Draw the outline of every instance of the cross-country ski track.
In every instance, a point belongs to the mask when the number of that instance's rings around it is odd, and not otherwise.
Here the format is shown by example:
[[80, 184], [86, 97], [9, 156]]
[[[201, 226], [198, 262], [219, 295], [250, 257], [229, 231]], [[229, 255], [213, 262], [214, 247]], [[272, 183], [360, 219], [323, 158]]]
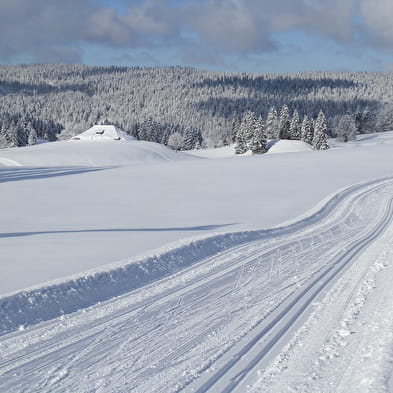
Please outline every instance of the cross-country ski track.
[[[375, 242], [391, 224], [393, 219], [393, 179], [384, 179], [350, 187], [336, 194], [306, 218], [283, 227], [266, 230], [217, 235], [205, 238], [134, 265], [146, 273], [140, 286], [125, 291], [125, 286], [116, 279], [117, 271], [106, 271], [89, 278], [76, 278], [66, 283], [57, 283], [45, 288], [37, 288], [0, 298], [2, 326], [0, 341], [0, 392], [11, 392], [244, 392], [255, 381], [257, 372], [264, 369], [288, 342], [313, 310], [315, 302], [323, 298], [334, 284], [369, 246]], [[67, 293], [77, 298], [84, 297], [83, 280], [93, 287], [96, 278], [96, 287], [107, 286], [106, 294], [77, 311], [67, 304]], [[160, 275], [155, 268], [153, 278], [149, 279], [150, 265], [158, 263], [181, 259], [181, 264], [163, 263]], [[122, 280], [131, 279], [136, 270], [121, 266]], [[51, 309], [46, 318], [43, 308]], [[64, 294], [64, 305], [58, 298]]]

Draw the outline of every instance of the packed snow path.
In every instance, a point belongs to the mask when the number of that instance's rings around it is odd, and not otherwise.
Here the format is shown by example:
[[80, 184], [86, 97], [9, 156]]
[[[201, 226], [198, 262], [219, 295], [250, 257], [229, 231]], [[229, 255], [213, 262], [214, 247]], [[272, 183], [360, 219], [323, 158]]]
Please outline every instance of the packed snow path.
[[353, 187], [339, 194], [330, 201], [330, 209], [322, 208], [317, 220], [303, 220], [301, 225], [288, 226], [291, 230], [274, 231], [279, 235], [246, 242], [207, 258], [173, 275], [121, 296], [83, 310], [32, 326], [27, 329], [3, 335], [0, 339], [0, 392], [177, 392], [181, 391], [200, 392], [244, 392], [257, 371], [265, 367], [295, 332], [313, 308], [313, 302], [323, 295], [367, 247], [375, 241], [391, 223], [393, 215], [392, 208], [393, 182], [386, 180]]

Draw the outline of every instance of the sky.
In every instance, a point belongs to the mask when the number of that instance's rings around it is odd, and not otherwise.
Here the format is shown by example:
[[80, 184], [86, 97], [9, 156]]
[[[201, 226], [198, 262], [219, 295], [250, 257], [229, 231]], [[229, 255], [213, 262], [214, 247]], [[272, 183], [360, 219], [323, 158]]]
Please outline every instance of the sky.
[[40, 63], [79, 63], [95, 65], [152, 66], [181, 65], [213, 70], [267, 73], [332, 70], [337, 71], [393, 71], [393, 0], [111, 0], [0, 0], [0, 64]]

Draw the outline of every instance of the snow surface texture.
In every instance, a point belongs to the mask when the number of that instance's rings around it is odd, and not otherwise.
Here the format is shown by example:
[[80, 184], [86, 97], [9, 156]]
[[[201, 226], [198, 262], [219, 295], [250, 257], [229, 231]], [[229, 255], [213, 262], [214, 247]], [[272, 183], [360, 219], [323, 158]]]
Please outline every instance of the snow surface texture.
[[115, 296], [118, 296], [194, 264], [203, 259], [230, 248], [241, 244], [259, 240], [267, 241], [278, 237], [309, 225], [327, 216], [336, 208], [337, 204], [360, 186], [355, 186], [339, 193], [326, 203], [322, 208], [306, 218], [288, 226], [269, 230], [241, 232], [218, 235], [194, 241], [165, 252], [116, 268], [94, 272], [87, 276], [83, 275], [67, 281], [52, 285], [24, 291], [8, 296], [0, 297], [0, 334], [16, 329], [20, 325], [29, 325], [58, 316], [69, 313]]
[[341, 278], [323, 300], [315, 305], [315, 310], [307, 321], [271, 365], [264, 370], [260, 370], [258, 380], [247, 390], [251, 392], [269, 391], [273, 393], [286, 391], [301, 392], [392, 392], [393, 344], [392, 314], [393, 306], [393, 291], [391, 283], [393, 279], [393, 230], [391, 226], [381, 240], [373, 244]]
[[[182, 239], [224, 230], [240, 231], [273, 227], [303, 214], [328, 195], [352, 184], [392, 175], [393, 163], [391, 159], [392, 134], [379, 136], [342, 148], [324, 152], [305, 152], [219, 159], [200, 159], [148, 142], [97, 143], [59, 142], [30, 147], [0, 151], [0, 160], [11, 160], [30, 166], [18, 167], [5, 167], [0, 170], [0, 189], [2, 203], [0, 207], [0, 248], [2, 252], [2, 263], [0, 267], [0, 295], [92, 269], [133, 257], [155, 254], [152, 250]], [[381, 143], [377, 143], [378, 138], [384, 138]]]
[[[26, 391], [35, 392], [132, 392], [223, 391], [245, 392], [247, 388], [258, 391], [261, 382], [255, 378], [266, 362], [270, 364], [276, 348], [289, 332], [298, 329], [296, 323], [305, 312], [313, 310], [313, 302], [323, 300], [317, 297], [335, 283], [342, 273], [391, 225], [393, 217], [393, 180], [372, 182], [349, 188], [330, 199], [309, 217], [285, 227], [267, 231], [229, 234], [206, 239], [157, 257], [157, 262], [164, 262], [167, 257], [171, 263], [149, 264], [148, 260], [139, 265], [140, 272], [157, 277], [157, 268], [162, 267], [161, 275], [172, 264], [180, 263], [189, 251], [207, 253], [200, 262], [150, 285], [85, 310], [30, 327], [21, 325], [18, 332], [4, 336], [0, 341], [1, 362], [0, 390], [10, 392]], [[26, 306], [33, 310], [41, 302], [65, 299], [61, 289], [67, 288], [73, 301], [73, 292], [82, 294], [86, 283], [75, 281], [20, 294], [4, 300], [12, 305], [8, 310], [10, 319], [17, 307], [27, 317]], [[105, 284], [113, 285], [121, 275], [112, 270], [86, 278], [96, 288], [103, 288], [101, 281], [105, 273], [111, 278]], [[296, 391], [326, 391], [318, 380], [306, 374], [307, 387]], [[345, 338], [349, 336], [348, 320], [346, 315], [337, 334]], [[379, 370], [389, 370], [389, 355], [380, 361]], [[382, 260], [365, 264], [377, 273]], [[138, 280], [127, 266], [122, 273]], [[225, 241], [232, 247], [218, 253]], [[373, 379], [373, 387], [379, 390], [381, 381]], [[340, 280], [352, 281], [350, 272]], [[388, 329], [384, 324], [379, 324], [380, 329]], [[382, 348], [389, 348], [385, 339]], [[386, 237], [378, 241], [385, 245]]]
[[269, 154], [282, 153], [297, 152], [308, 151], [312, 151], [312, 147], [308, 144], [302, 141], [282, 140], [278, 140], [270, 144], [269, 149], [267, 153]]
[[[269, 150], [268, 150], [267, 154], [285, 153], [296, 152], [301, 152], [312, 151], [312, 147], [308, 144], [302, 141], [286, 140], [270, 140], [267, 145]], [[235, 150], [234, 145], [211, 149], [205, 149], [189, 151], [184, 152], [187, 154], [191, 154], [195, 156], [207, 158], [218, 158], [233, 157], [235, 154]], [[245, 156], [250, 156], [251, 152], [249, 151], [241, 155], [236, 156], [238, 157]]]
[[137, 138], [130, 136], [123, 131], [112, 125], [95, 125], [84, 132], [74, 136], [70, 139], [73, 141], [88, 141], [101, 142], [118, 141], [137, 140]]
[[125, 141], [107, 140], [103, 144], [88, 139], [79, 141], [64, 141], [41, 144], [27, 147], [4, 149], [0, 151], [0, 166], [25, 166], [30, 167], [37, 166], [47, 168], [62, 166], [92, 166], [96, 167], [100, 166], [137, 165], [145, 165], [148, 163], [157, 163], [171, 161], [189, 160], [193, 157], [182, 153], [178, 153], [162, 145], [150, 142], [129, 140]]
[[[309, 151], [223, 159], [199, 159], [146, 142], [126, 141], [122, 143], [64, 142], [0, 151], [0, 191], [2, 196], [0, 238], [2, 261], [0, 268], [0, 321], [3, 335], [0, 339], [0, 392], [120, 392], [235, 391], [310, 392], [392, 391], [392, 322], [390, 250], [393, 187], [390, 181], [376, 180], [393, 176], [392, 134], [364, 136], [358, 143], [336, 144], [336, 149], [324, 152]], [[317, 209], [305, 213], [323, 199]], [[363, 182], [341, 191], [336, 190]]]

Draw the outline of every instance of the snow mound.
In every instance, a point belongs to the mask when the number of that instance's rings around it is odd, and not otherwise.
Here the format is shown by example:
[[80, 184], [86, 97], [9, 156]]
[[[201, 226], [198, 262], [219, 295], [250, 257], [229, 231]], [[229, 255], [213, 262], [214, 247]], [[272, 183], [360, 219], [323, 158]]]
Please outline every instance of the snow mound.
[[129, 140], [125, 140], [121, 143], [114, 142], [100, 143], [86, 139], [81, 143], [69, 141], [54, 142], [31, 146], [5, 149], [0, 151], [0, 164], [8, 166], [38, 166], [42, 167], [53, 166], [92, 166], [96, 167], [103, 166], [134, 165], [139, 165], [149, 163], [155, 163], [185, 160], [193, 159], [193, 157], [175, 151], [163, 145], [150, 142]]
[[271, 240], [280, 236], [287, 236], [324, 220], [340, 206], [345, 210], [352, 201], [352, 197], [363, 193], [365, 189], [369, 189], [377, 185], [381, 185], [392, 179], [386, 178], [352, 186], [340, 191], [329, 197], [298, 219], [279, 226], [267, 229], [232, 232], [224, 232], [176, 242], [173, 246], [169, 245], [158, 250], [152, 255], [111, 265], [80, 274], [66, 279], [36, 286], [12, 293], [0, 296], [0, 336], [16, 329], [44, 321], [88, 307], [92, 305], [129, 292], [193, 265], [203, 259], [237, 246], [259, 240]]
[[[312, 147], [308, 144], [302, 141], [292, 140], [270, 140], [267, 145], [268, 149], [268, 153], [289, 153], [294, 152], [313, 151]], [[246, 152], [247, 153], [236, 155], [234, 145], [215, 148], [205, 149], [187, 151], [186, 153], [195, 156], [205, 158], [227, 158], [235, 156], [239, 157], [242, 156], [252, 156], [251, 150]]]
[[273, 153], [287, 153], [294, 152], [313, 151], [312, 146], [302, 141], [294, 140], [279, 140], [277, 141], [273, 141], [269, 142], [270, 147], [267, 153], [269, 154]]
[[94, 126], [82, 133], [72, 137], [71, 140], [74, 141], [89, 141], [102, 142], [117, 141], [136, 140], [136, 138], [128, 135], [123, 131], [116, 127], [112, 125], [94, 125]]
[[235, 152], [234, 145], [228, 145], [221, 147], [204, 149], [200, 149], [185, 151], [185, 153], [191, 155], [203, 158], [226, 158], [235, 156]]

